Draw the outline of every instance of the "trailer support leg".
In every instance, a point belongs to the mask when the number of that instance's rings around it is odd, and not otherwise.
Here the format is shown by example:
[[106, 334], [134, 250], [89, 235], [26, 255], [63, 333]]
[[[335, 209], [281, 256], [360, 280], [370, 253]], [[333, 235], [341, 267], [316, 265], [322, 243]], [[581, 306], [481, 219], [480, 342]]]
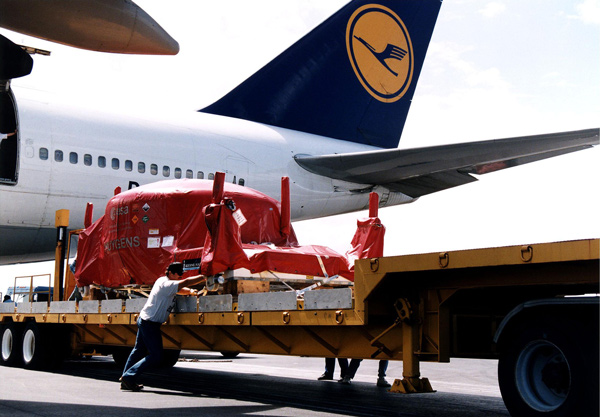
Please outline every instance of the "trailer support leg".
[[[419, 349], [419, 325], [418, 321], [414, 319], [412, 311], [409, 315], [405, 316], [402, 324], [403, 352], [403, 380], [396, 379], [391, 387], [390, 392], [409, 393], [417, 393], [434, 392], [428, 379], [420, 377], [420, 364], [418, 356], [414, 353]], [[404, 305], [410, 306], [406, 300], [402, 300]]]

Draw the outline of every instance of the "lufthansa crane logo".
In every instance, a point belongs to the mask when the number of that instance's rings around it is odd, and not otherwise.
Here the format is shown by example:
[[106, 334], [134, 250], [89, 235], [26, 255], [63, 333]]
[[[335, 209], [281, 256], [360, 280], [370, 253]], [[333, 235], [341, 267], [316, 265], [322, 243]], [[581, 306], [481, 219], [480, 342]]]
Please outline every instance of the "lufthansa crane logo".
[[349, 60], [358, 79], [365, 89], [377, 100], [388, 103], [397, 101], [405, 94], [411, 83], [413, 72], [414, 62], [413, 49], [409, 34], [404, 24], [397, 14], [388, 8], [377, 4], [370, 4], [361, 7], [355, 11], [349, 20], [346, 31], [346, 43]]

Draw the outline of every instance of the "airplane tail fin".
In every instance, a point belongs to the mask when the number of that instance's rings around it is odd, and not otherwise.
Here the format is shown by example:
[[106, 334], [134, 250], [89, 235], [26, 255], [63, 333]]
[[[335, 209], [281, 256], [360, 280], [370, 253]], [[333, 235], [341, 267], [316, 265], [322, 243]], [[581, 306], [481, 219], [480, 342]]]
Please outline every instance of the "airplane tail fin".
[[381, 0], [378, 4], [364, 0], [354, 0], [344, 7], [218, 101], [199, 111], [238, 118], [353, 142], [387, 148], [397, 148], [441, 4], [441, 0]]

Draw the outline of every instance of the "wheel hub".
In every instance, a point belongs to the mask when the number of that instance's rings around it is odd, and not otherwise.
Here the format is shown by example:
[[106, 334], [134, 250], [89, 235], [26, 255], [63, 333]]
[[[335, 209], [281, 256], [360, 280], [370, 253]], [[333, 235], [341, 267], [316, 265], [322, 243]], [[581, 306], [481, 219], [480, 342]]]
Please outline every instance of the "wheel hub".
[[571, 374], [569, 365], [563, 352], [555, 345], [545, 340], [539, 340], [531, 343], [520, 353], [516, 365], [515, 374], [517, 386], [524, 401], [532, 408], [538, 411], [546, 412], [555, 410], [565, 402], [571, 388]]

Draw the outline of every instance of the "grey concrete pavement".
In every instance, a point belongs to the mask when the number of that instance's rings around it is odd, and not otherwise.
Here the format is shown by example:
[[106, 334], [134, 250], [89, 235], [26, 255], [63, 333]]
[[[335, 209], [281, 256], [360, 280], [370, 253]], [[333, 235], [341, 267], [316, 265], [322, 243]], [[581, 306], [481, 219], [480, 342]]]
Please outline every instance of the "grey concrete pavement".
[[[0, 416], [85, 416], [100, 415], [104, 417], [128, 415], [143, 416], [303, 416], [441, 416], [445, 417], [492, 416], [508, 416], [497, 387], [495, 361], [466, 360], [454, 360], [449, 364], [422, 364], [422, 373], [430, 379], [437, 393], [404, 395], [390, 393], [385, 389], [375, 387], [378, 361], [364, 361], [351, 385], [345, 386], [333, 381], [316, 381], [324, 366], [324, 359], [260, 355], [242, 355], [230, 361], [215, 354], [184, 352], [185, 356], [172, 370], [149, 373], [143, 378], [144, 390], [138, 393], [121, 391], [117, 382], [120, 372], [109, 358], [97, 358], [67, 362], [60, 370], [53, 372], [40, 372], [14, 368], [0, 367]], [[390, 382], [396, 377], [401, 378], [402, 362], [391, 362], [388, 371]]]

